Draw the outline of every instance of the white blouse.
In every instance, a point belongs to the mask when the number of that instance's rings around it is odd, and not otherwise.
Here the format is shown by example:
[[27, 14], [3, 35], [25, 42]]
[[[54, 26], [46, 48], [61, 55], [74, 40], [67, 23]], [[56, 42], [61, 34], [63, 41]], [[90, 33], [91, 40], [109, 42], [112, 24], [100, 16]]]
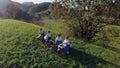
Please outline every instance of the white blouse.
[[54, 41], [62, 41], [62, 37], [56, 37], [56, 40]]
[[48, 33], [47, 36], [50, 37], [51, 37], [51, 33]]
[[63, 42], [63, 44], [70, 45], [70, 41], [67, 39], [66, 38]]
[[41, 30], [40, 29], [39, 34], [43, 34], [44, 32], [45, 31]]

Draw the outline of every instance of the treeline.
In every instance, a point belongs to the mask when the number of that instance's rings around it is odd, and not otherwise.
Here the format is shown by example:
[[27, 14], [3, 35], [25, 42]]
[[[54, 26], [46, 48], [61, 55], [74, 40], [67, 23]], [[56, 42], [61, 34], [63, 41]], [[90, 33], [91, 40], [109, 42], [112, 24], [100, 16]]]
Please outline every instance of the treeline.
[[46, 1], [46, 3], [34, 4], [30, 2], [26, 3], [28, 2], [22, 4], [15, 2], [13, 2], [7, 6], [5, 11], [3, 15], [5, 17], [3, 18], [14, 19], [21, 20], [31, 22], [39, 21], [42, 17], [49, 16], [50, 15], [49, 6], [51, 3], [47, 3]]
[[75, 37], [80, 38], [87, 41], [93, 40], [92, 39], [96, 34], [97, 33], [101, 30], [102, 27], [107, 25], [110, 24], [116, 25], [120, 25], [120, 6], [119, 8], [120, 4], [120, 1], [118, 0], [61, 0], [54, 2], [54, 3], [51, 7], [52, 12], [51, 14], [53, 18], [58, 19], [64, 19], [66, 24], [69, 29], [68, 33]]

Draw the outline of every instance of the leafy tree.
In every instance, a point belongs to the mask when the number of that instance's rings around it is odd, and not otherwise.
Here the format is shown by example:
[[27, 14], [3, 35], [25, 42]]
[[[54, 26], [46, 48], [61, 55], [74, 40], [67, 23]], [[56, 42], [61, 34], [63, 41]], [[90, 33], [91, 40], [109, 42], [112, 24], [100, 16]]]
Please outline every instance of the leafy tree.
[[46, 3], [48, 2], [45, 3], [37, 4], [29, 9], [28, 12], [29, 14], [34, 15], [37, 13], [48, 10], [49, 6], [51, 3]]
[[66, 24], [69, 29], [69, 32], [73, 34], [72, 35], [78, 38], [81, 38], [85, 40], [89, 41], [94, 37], [96, 33], [100, 31], [101, 27], [103, 27], [105, 22], [107, 21], [105, 20], [104, 19], [104, 15], [102, 14], [106, 13], [103, 11], [106, 9], [106, 5], [114, 3], [113, 2], [113, 0], [58, 0], [60, 1], [55, 0], [56, 2], [51, 6], [51, 10], [54, 12], [51, 14], [54, 18], [60, 18], [64, 19]]
[[120, 2], [114, 2], [116, 3], [107, 4], [105, 9], [103, 10], [103, 14], [106, 22], [110, 24], [120, 25], [120, 11], [119, 13], [120, 9], [119, 5], [120, 7]]

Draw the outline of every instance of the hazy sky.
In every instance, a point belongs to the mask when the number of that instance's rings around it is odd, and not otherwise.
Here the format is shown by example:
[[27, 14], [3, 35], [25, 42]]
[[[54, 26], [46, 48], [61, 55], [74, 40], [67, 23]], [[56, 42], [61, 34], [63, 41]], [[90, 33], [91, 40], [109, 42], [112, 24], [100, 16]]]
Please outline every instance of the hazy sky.
[[44, 2], [51, 2], [55, 0], [11, 0], [13, 1], [20, 2], [18, 3], [29, 2], [39, 3]]

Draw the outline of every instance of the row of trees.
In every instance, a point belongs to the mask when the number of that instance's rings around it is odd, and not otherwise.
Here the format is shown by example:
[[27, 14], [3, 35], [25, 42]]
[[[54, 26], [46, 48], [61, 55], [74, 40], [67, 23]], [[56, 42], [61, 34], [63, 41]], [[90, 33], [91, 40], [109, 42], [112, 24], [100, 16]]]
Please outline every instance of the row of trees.
[[120, 4], [119, 0], [55, 0], [54, 4], [52, 6], [51, 4], [52, 17], [59, 19], [60, 18], [64, 19], [66, 24], [69, 29], [69, 32], [73, 34], [70, 35], [77, 37], [77, 38], [81, 38], [85, 40], [89, 41], [95, 36], [97, 32], [99, 32], [101, 28], [107, 24], [115, 24], [120, 25], [120, 11], [119, 13], [120, 9]]
[[38, 4], [30, 8], [28, 12], [29, 13], [33, 15], [37, 13], [39, 13], [45, 11], [49, 9], [49, 5], [52, 3], [46, 3], [48, 2], [44, 3]]

